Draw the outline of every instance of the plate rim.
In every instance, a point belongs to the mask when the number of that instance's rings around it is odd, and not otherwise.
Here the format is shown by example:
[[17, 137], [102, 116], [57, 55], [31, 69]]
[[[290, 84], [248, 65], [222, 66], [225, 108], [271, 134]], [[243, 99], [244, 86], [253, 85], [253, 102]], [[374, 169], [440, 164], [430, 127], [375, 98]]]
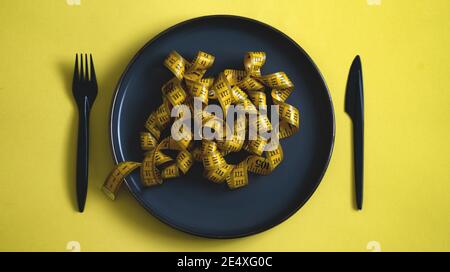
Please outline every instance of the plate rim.
[[113, 121], [116, 102], [124, 79], [130, 69], [146, 48], [159, 38], [164, 35], [182, 26], [196, 21], [221, 18], [237, 19], [260, 25], [269, 29], [282, 36], [297, 48], [306, 58], [317, 72], [324, 85], [331, 110], [332, 129], [330, 146], [328, 152], [328, 156], [317, 182], [314, 187], [304, 200], [300, 202], [295, 208], [279, 220], [274, 220], [274, 223], [268, 224], [254, 230], [239, 234], [225, 235], [221, 235], [207, 234], [191, 230], [168, 220], [160, 216], [144, 203], [133, 190], [130, 182], [125, 177], [124, 182], [127, 186], [128, 190], [142, 207], [150, 214], [161, 222], [175, 229], [188, 234], [200, 237], [214, 239], [231, 239], [245, 237], [257, 234], [271, 229], [284, 222], [298, 212], [309, 200], [315, 192], [322, 181], [330, 163], [334, 148], [336, 124], [334, 107], [328, 86], [319, 68], [309, 55], [296, 41], [280, 30], [268, 24], [252, 18], [229, 14], [215, 14], [195, 17], [182, 21], [171, 26], [162, 31], [145, 43], [137, 52], [129, 62], [120, 77], [115, 89], [110, 108], [110, 141], [111, 149], [115, 164], [119, 163], [114, 146], [113, 133]]

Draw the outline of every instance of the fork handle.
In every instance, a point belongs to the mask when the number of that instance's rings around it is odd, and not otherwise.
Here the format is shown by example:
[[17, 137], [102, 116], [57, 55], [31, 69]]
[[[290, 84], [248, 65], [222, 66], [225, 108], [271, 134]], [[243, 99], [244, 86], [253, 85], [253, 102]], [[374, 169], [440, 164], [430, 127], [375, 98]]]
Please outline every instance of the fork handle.
[[78, 136], [77, 153], [76, 176], [76, 182], [77, 200], [79, 212], [83, 212], [84, 210], [86, 200], [88, 185], [89, 143], [89, 119], [90, 107], [87, 96], [85, 97], [83, 102], [79, 107], [79, 121]]

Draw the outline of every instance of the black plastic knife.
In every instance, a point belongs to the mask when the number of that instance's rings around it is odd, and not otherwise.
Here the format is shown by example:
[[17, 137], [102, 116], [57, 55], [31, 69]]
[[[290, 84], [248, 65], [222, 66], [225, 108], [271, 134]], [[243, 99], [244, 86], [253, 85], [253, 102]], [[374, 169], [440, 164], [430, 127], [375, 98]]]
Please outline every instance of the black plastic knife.
[[364, 148], [364, 107], [363, 86], [362, 69], [360, 56], [356, 56], [351, 66], [346, 87], [345, 110], [352, 120], [353, 126], [354, 165], [354, 169], [356, 204], [357, 208], [361, 211], [363, 200], [363, 182]]

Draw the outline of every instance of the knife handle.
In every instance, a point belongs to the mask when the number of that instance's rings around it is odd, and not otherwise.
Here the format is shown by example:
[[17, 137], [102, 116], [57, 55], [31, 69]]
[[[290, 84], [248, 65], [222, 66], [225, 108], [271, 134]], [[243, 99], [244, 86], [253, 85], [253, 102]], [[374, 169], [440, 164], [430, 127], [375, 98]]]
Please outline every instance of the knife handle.
[[353, 132], [354, 154], [354, 168], [355, 182], [356, 204], [357, 208], [360, 210], [362, 209], [363, 197], [363, 181], [364, 149], [364, 126], [363, 115], [362, 110], [360, 113], [356, 114], [353, 123]]

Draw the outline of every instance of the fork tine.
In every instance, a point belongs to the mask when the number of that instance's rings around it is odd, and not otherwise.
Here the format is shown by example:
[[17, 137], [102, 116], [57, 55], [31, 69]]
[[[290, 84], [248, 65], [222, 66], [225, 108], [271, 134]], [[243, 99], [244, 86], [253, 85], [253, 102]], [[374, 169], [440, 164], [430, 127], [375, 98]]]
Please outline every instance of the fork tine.
[[76, 54], [75, 64], [74, 71], [73, 81], [75, 82], [79, 80], [79, 74], [78, 59], [78, 54]]
[[92, 59], [92, 54], [90, 54], [90, 80], [95, 83], [96, 83], [96, 76], [94, 66], [93, 57]]
[[85, 74], [84, 69], [83, 54], [80, 54], [81, 65], [80, 66], [80, 80], [83, 81], [84, 81], [85, 77], [84, 78]]
[[85, 80], [88, 81], [89, 81], [89, 71], [88, 66], [89, 66], [87, 54], [84, 54], [85, 60]]

